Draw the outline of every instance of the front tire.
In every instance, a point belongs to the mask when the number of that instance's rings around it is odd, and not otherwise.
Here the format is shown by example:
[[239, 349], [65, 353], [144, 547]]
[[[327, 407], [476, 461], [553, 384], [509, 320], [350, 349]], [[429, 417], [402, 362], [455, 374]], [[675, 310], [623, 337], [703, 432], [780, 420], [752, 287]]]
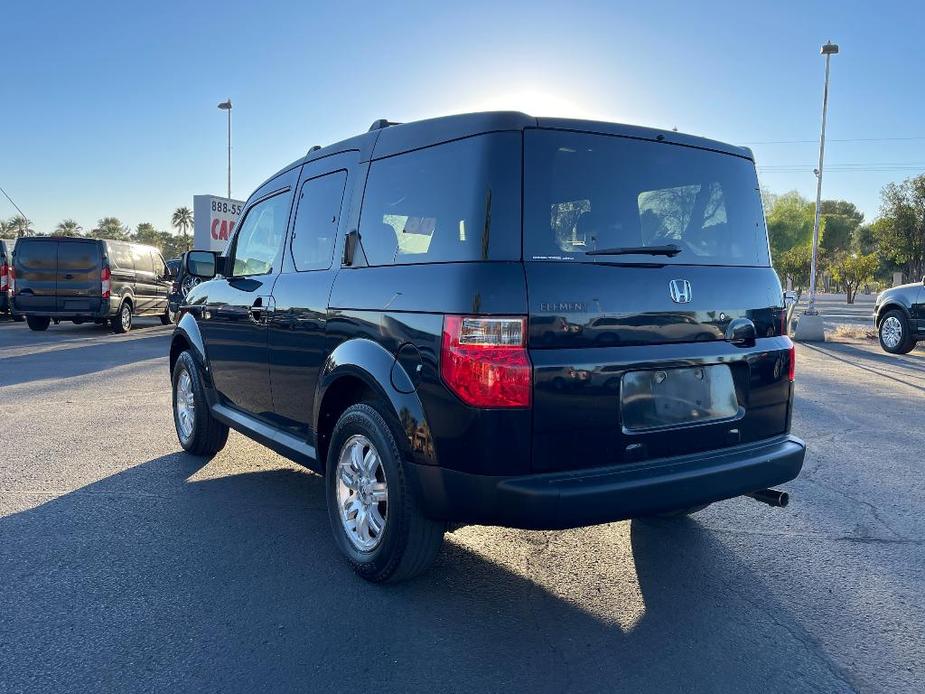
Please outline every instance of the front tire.
[[383, 415], [384, 407], [377, 403], [361, 403], [347, 408], [339, 419], [332, 434], [326, 465], [325, 479], [328, 509], [335, 541], [358, 575], [371, 582], [396, 582], [413, 578], [429, 568], [441, 548], [446, 524], [423, 516], [407, 482], [404, 465], [396, 440]]
[[195, 359], [189, 351], [183, 351], [175, 364], [172, 377], [173, 411], [175, 427], [180, 445], [191, 454], [210, 457], [222, 449], [226, 444], [229, 431], [228, 426], [215, 419], [210, 411], [199, 367]]
[[29, 328], [34, 331], [45, 331], [49, 327], [51, 320], [48, 316], [27, 316], [26, 320]]
[[118, 314], [111, 318], [111, 327], [113, 332], [117, 334], [123, 334], [129, 332], [132, 327], [132, 306], [127, 300], [121, 304]]
[[893, 354], [908, 354], [915, 346], [916, 342], [908, 321], [904, 313], [898, 309], [887, 312], [881, 321], [878, 330], [880, 345], [887, 352]]

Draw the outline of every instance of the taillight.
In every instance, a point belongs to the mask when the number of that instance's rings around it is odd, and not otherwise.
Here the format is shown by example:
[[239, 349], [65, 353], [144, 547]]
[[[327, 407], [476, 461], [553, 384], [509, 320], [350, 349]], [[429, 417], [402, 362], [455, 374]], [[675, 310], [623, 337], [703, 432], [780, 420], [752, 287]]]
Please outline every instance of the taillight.
[[794, 382], [795, 378], [796, 356], [795, 346], [791, 340], [789, 350], [789, 362], [788, 377], [790, 382]]
[[8, 290], [9, 286], [9, 265], [4, 261], [0, 266], [0, 292], [4, 292]]
[[101, 294], [103, 299], [109, 299], [111, 290], [111, 272], [109, 266], [104, 266], [101, 272]]
[[9, 286], [9, 290], [11, 294], [15, 294], [15, 279], [16, 281], [15, 266], [8, 266]]
[[447, 315], [444, 319], [440, 365], [441, 376], [449, 388], [468, 405], [487, 408], [529, 407], [531, 403], [532, 385], [532, 369], [526, 347], [526, 320], [522, 318], [485, 318]]

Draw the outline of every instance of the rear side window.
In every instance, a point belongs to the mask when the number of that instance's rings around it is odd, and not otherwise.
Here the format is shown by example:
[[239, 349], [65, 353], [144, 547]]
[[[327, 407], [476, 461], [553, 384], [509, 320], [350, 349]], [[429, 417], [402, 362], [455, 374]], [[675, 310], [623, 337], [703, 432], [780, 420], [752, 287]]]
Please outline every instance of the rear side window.
[[109, 252], [110, 264], [114, 269], [129, 270], [133, 270], [134, 268], [130, 247], [125, 244], [115, 243], [111, 243], [109, 247]]
[[753, 161], [741, 157], [691, 147], [594, 134], [536, 130], [525, 133], [524, 216], [524, 255], [527, 260], [634, 262], [652, 261], [653, 256], [641, 253], [626, 255], [588, 255], [594, 251], [670, 245], [681, 250], [675, 257], [657, 256], [658, 263], [752, 266], [770, 265], [766, 230]]
[[150, 251], [147, 249], [142, 247], [132, 246], [131, 252], [135, 270], [150, 273], [154, 273], [155, 270]]
[[520, 225], [521, 134], [504, 132], [476, 136], [374, 161], [370, 167], [360, 220], [361, 244], [369, 265], [381, 265], [489, 260], [519, 260], [521, 256]]
[[326, 269], [331, 267], [333, 250], [347, 176], [344, 170], [308, 180], [302, 186], [298, 202], [291, 245], [291, 252], [294, 265], [298, 271]]

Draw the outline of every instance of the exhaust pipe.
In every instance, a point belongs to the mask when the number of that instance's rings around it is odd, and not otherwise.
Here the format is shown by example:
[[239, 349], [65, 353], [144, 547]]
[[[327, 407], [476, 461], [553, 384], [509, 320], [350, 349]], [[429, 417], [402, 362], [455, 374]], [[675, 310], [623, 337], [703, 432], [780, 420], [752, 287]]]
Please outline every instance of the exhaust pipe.
[[789, 494], [783, 491], [771, 489], [762, 489], [744, 495], [773, 507], [778, 507], [782, 508], [787, 506], [789, 502]]

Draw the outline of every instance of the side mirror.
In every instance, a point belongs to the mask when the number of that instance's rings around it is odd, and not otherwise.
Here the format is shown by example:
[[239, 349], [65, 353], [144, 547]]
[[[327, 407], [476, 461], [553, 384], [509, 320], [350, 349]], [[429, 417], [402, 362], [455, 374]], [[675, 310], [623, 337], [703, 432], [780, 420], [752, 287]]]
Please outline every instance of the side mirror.
[[784, 303], [785, 307], [789, 309], [792, 306], [797, 303], [797, 294], [792, 291], [785, 291], [784, 294]]
[[184, 262], [186, 271], [189, 274], [204, 280], [211, 279], [218, 273], [218, 254], [210, 251], [191, 251], [186, 254]]

